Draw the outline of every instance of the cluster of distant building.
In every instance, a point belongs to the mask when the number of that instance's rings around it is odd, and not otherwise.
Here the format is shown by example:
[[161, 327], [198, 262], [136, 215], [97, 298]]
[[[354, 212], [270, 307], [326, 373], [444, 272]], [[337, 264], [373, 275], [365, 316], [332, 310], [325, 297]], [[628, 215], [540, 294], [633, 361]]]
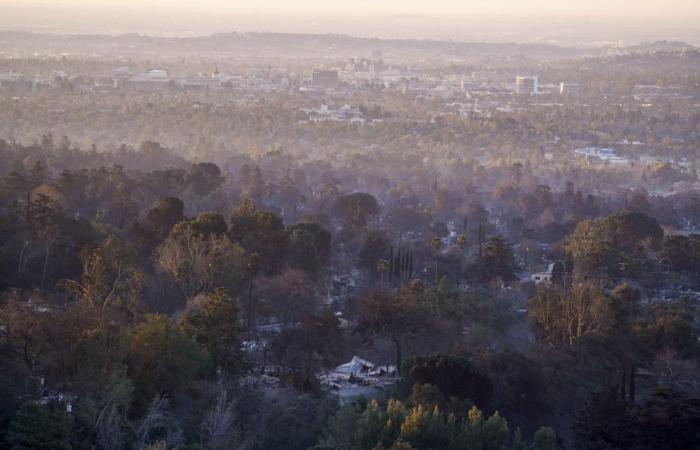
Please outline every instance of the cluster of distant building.
[[[575, 81], [542, 84], [537, 74], [516, 74], [493, 70], [479, 70], [466, 74], [424, 72], [409, 65], [393, 65], [385, 61], [381, 50], [373, 50], [371, 56], [352, 58], [344, 64], [318, 67], [305, 73], [272, 72], [270, 68], [249, 68], [239, 74], [225, 74], [216, 69], [207, 74], [173, 76], [166, 68], [152, 68], [137, 74], [128, 67], [120, 67], [113, 70], [111, 76], [70, 76], [60, 70], [47, 77], [29, 76], [13, 71], [0, 73], [0, 90], [18, 92], [34, 91], [43, 88], [69, 87], [84, 92], [107, 92], [113, 89], [122, 89], [140, 92], [159, 92], [174, 89], [197, 92], [231, 89], [253, 92], [289, 91], [316, 94], [341, 94], [366, 89], [394, 90], [419, 99], [448, 99], [453, 103], [465, 98], [471, 102], [468, 106], [460, 109], [460, 114], [479, 113], [479, 106], [490, 97], [499, 99], [492, 110], [507, 108], [502, 99], [515, 95], [521, 96], [559, 96], [576, 97], [581, 93], [581, 86]], [[637, 85], [631, 94], [635, 100], [649, 102], [659, 98], [677, 98], [688, 94], [678, 86]], [[329, 107], [308, 111], [313, 121], [360, 121], [361, 116], [356, 109], [343, 107], [335, 109]]]
[[[677, 158], [672, 158], [655, 156], [645, 153], [634, 152], [634, 156], [628, 157], [619, 155], [617, 151], [613, 148], [606, 147], [602, 148], [598, 147], [586, 147], [573, 150], [574, 155], [578, 157], [584, 158], [589, 165], [604, 164], [618, 166], [630, 166], [637, 163], [647, 166], [657, 166], [665, 164], [670, 164], [682, 170], [689, 170], [693, 164], [685, 157]], [[643, 146], [643, 142], [632, 142], [625, 140], [616, 143], [622, 147], [635, 146]]]
[[128, 67], [121, 67], [113, 71], [114, 88], [123, 87], [130, 89], [144, 91], [162, 91], [174, 87], [190, 91], [203, 91], [230, 88], [247, 88], [265, 90], [286, 89], [290, 87], [291, 83], [289, 79], [285, 77], [275, 80], [265, 76], [259, 70], [253, 69], [248, 70], [245, 76], [239, 75], [226, 75], [215, 69], [210, 75], [202, 74], [188, 76], [172, 77], [166, 68], [152, 68], [143, 73], [133, 74]]
[[[540, 94], [540, 89], [538, 76], [525, 76], [517, 75], [515, 82], [515, 91], [517, 94], [528, 95], [533, 95]], [[558, 93], [561, 95], [578, 95], [580, 92], [580, 87], [578, 83], [570, 82], [560, 82], [558, 88]]]
[[[457, 86], [449, 77], [445, 80], [441, 79], [423, 78], [406, 73], [390, 70], [385, 71], [380, 74], [375, 67], [385, 68], [389, 67], [380, 61], [376, 63], [361, 58], [359, 64], [355, 59], [351, 60], [353, 70], [346, 73], [346, 79], [341, 79], [340, 69], [318, 69], [313, 71], [310, 84], [305, 90], [320, 90], [335, 89], [346, 83], [357, 85], [358, 81], [385, 88], [397, 88], [404, 93], [417, 92], [428, 92], [449, 94], [455, 91], [455, 85], [461, 93], [485, 91], [505, 94], [514, 92], [521, 95], [535, 95], [543, 93], [540, 87], [538, 76], [524, 75], [517, 75], [512, 89], [504, 88], [494, 88], [493, 84], [481, 79], [475, 78], [476, 72], [469, 78], [462, 76]], [[578, 82], [560, 82], [556, 89], [558, 94], [568, 96], [578, 95], [581, 91]], [[547, 93], [552, 93], [549, 88]], [[363, 75], [358, 77], [358, 73]]]
[[614, 149], [610, 148], [587, 147], [587, 148], [573, 150], [575, 154], [586, 158], [590, 162], [598, 160], [599, 161], [619, 165], [627, 165], [631, 162], [626, 158], [621, 157], [617, 155]]
[[360, 124], [365, 124], [367, 121], [362, 111], [358, 108], [346, 104], [340, 107], [330, 107], [324, 100], [319, 107], [301, 109], [307, 116], [309, 122], [317, 123], [322, 122], [340, 122]]

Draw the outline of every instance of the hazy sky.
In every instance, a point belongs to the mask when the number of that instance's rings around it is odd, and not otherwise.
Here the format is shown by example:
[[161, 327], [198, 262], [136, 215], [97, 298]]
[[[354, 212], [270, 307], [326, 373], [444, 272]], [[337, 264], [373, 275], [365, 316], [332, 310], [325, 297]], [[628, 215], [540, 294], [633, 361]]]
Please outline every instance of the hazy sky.
[[0, 5], [41, 4], [46, 6], [62, 8], [79, 6], [94, 9], [128, 9], [187, 10], [203, 12], [239, 12], [269, 14], [350, 14], [354, 15], [397, 14], [449, 15], [488, 14], [547, 15], [646, 16], [655, 16], [687, 18], [691, 16], [700, 18], [700, 0], [341, 0], [123, 0], [0, 0]]
[[675, 40], [700, 45], [700, 0], [0, 0], [0, 30], [80, 34], [112, 34], [139, 33], [157, 36], [195, 36], [232, 32], [332, 33], [365, 37], [504, 42], [543, 42], [579, 46], [646, 42], [658, 40]]

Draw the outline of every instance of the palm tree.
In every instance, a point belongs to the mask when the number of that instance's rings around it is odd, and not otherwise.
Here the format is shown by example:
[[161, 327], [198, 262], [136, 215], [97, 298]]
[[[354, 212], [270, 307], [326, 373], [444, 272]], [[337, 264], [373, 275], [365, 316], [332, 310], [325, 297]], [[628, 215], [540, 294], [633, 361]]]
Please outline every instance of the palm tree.
[[434, 251], [435, 259], [435, 281], [437, 284], [438, 278], [438, 261], [439, 251], [441, 250], [442, 246], [442, 239], [439, 237], [434, 237], [431, 241], [431, 246]]
[[467, 242], [466, 237], [464, 234], [460, 234], [457, 238], [457, 242], [459, 246], [463, 251], [466, 247]]
[[381, 280], [381, 284], [383, 287], [384, 283], [384, 274], [388, 271], [389, 267], [389, 263], [390, 262], [385, 259], [379, 259], [377, 263], [376, 269], [379, 274], [380, 274]]

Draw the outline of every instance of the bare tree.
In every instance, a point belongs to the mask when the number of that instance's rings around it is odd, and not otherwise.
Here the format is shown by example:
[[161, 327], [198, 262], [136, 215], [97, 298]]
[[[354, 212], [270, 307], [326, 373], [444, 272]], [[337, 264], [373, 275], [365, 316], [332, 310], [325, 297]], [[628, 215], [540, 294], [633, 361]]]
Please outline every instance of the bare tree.
[[235, 448], [234, 429], [234, 414], [232, 401], [228, 401], [228, 396], [226, 391], [223, 387], [218, 391], [216, 402], [207, 413], [201, 425], [201, 437], [203, 445], [212, 450], [226, 450]]
[[154, 431], [162, 429], [167, 425], [168, 417], [167, 410], [169, 402], [165, 397], [159, 396], [154, 399], [143, 417], [135, 424], [134, 429], [136, 448], [140, 450], [149, 447], [150, 440]]
[[665, 348], [656, 355], [653, 365], [654, 370], [659, 374], [660, 380], [665, 385], [674, 389], [686, 390], [690, 392], [698, 392], [700, 389], [700, 383], [697, 376], [698, 372], [698, 364], [689, 359], [682, 359], [677, 352], [669, 348]]
[[98, 446], [103, 450], [119, 450], [125, 448], [125, 442], [123, 430], [124, 424], [124, 418], [115, 404], [112, 404], [105, 413], [99, 422], [96, 430]]
[[170, 235], [156, 251], [156, 259], [157, 265], [177, 282], [186, 297], [190, 298], [199, 293], [206, 293], [217, 287], [226, 286], [233, 281], [231, 277], [242, 276], [242, 270], [243, 251], [238, 245], [232, 244], [226, 236], [203, 236], [189, 229], [179, 233]]
[[577, 282], [569, 286], [552, 286], [539, 290], [529, 302], [528, 312], [530, 319], [534, 324], [540, 339], [551, 345], [558, 345], [571, 346], [578, 338], [591, 333], [609, 328], [612, 314], [604, 291], [597, 285], [585, 282]]
[[316, 307], [316, 296], [315, 287], [309, 275], [300, 270], [288, 269], [276, 276], [260, 276], [255, 283], [256, 292], [272, 306], [285, 323], [294, 323], [311, 314]]

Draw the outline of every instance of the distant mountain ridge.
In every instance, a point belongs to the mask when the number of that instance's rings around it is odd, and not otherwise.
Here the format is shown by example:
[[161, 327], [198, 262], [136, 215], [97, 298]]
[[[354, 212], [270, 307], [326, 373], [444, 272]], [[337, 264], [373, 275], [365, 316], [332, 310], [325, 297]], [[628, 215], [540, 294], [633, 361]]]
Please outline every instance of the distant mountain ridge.
[[287, 57], [338, 58], [369, 56], [372, 50], [382, 50], [387, 57], [416, 58], [442, 57], [447, 58], [484, 58], [492, 56], [518, 58], [529, 58], [541, 60], [608, 56], [612, 54], [647, 53], [692, 50], [697, 50], [695, 46], [681, 42], [659, 41], [624, 47], [606, 45], [592, 48], [582, 48], [546, 43], [507, 43], [450, 41], [427, 39], [387, 39], [356, 37], [340, 34], [310, 34], [251, 32], [232, 32], [193, 37], [160, 37], [138, 34], [106, 35], [90, 34], [57, 34], [16, 31], [0, 31], [0, 41], [5, 53], [20, 52], [98, 54], [103, 52], [113, 55], [124, 55], [157, 53], [161, 55], [181, 55], [190, 53], [214, 55], [233, 54], [239, 56], [282, 55]]

